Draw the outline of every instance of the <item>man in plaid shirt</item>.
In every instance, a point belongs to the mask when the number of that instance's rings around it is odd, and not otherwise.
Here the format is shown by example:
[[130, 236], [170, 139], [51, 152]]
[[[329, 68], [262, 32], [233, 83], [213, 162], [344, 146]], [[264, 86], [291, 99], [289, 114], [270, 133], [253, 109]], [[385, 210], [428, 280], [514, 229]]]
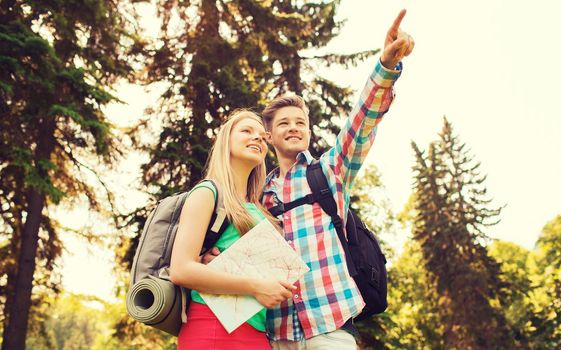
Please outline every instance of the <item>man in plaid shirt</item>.
[[[344, 252], [331, 219], [317, 203], [297, 207], [279, 216], [287, 242], [299, 253], [311, 270], [295, 283], [293, 298], [268, 311], [268, 335], [272, 341], [273, 349], [356, 349], [356, 342], [352, 334], [352, 318], [361, 312], [364, 302], [354, 281], [348, 273]], [[387, 33], [383, 53], [360, 96], [357, 104], [347, 119], [335, 141], [335, 145], [319, 158], [321, 167], [326, 176], [338, 207], [339, 217], [346, 218], [352, 184], [374, 141], [378, 124], [389, 108], [394, 96], [392, 88], [401, 72], [401, 60], [412, 52], [414, 43], [410, 36], [398, 29], [406, 11], [402, 9]], [[274, 99], [263, 111], [263, 118], [269, 141], [274, 148], [280, 166], [268, 175], [265, 185], [263, 203], [268, 208], [304, 197], [311, 192], [306, 179], [306, 170], [313, 158], [308, 150], [311, 134], [307, 109], [302, 98], [297, 96], [287, 96]]]

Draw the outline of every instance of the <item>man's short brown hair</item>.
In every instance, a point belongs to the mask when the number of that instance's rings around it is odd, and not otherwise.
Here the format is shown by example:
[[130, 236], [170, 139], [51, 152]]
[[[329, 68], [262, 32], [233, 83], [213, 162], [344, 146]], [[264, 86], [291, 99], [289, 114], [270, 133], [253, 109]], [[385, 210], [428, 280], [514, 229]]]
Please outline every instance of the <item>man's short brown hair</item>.
[[302, 97], [295, 95], [291, 95], [289, 96], [280, 96], [272, 100], [265, 108], [262, 113], [263, 123], [266, 130], [270, 131], [272, 127], [274, 116], [279, 109], [286, 107], [293, 106], [302, 109], [305, 115], [308, 116], [308, 110]]

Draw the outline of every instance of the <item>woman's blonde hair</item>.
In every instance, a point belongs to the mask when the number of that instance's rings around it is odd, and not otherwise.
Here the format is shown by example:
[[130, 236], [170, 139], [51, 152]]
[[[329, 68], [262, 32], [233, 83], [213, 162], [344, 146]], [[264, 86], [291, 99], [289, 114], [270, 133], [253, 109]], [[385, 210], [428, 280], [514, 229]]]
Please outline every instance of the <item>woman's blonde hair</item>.
[[[248, 231], [256, 224], [256, 221], [243, 205], [246, 199], [240, 197], [235, 189], [235, 183], [230, 158], [230, 137], [232, 130], [236, 124], [245, 119], [252, 119], [262, 124], [261, 118], [253, 112], [248, 110], [235, 110], [220, 128], [211, 151], [207, 165], [206, 178], [215, 181], [220, 188], [220, 194], [223, 196], [224, 204], [229, 220], [236, 228], [241, 236]], [[250, 172], [247, 187], [247, 201], [254, 203], [259, 210], [278, 228], [278, 220], [271, 215], [260, 203], [260, 198], [262, 193], [266, 175], [266, 171], [265, 162], [263, 161]]]

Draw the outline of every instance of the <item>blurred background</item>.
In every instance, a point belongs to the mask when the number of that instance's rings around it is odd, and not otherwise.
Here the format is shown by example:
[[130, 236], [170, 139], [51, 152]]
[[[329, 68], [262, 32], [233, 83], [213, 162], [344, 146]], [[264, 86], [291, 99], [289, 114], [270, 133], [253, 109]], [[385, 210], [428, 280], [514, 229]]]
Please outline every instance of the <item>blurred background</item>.
[[353, 188], [353, 206], [381, 240], [389, 262], [389, 306], [387, 311], [359, 324], [362, 349], [559, 349], [561, 345], [561, 107], [558, 96], [561, 77], [559, 38], [561, 5], [557, 0], [515, 1], [404, 1], [345, 0], [331, 1], [265, 0], [135, 1], [131, 0], [43, 1], [1, 0], [0, 5], [0, 323], [3, 350], [9, 350], [4, 339], [11, 338], [18, 349], [174, 349], [176, 339], [132, 321], [126, 313], [124, 302], [130, 267], [142, 225], [158, 199], [190, 187], [199, 180], [216, 130], [231, 111], [244, 106], [260, 111], [267, 101], [284, 92], [302, 95], [308, 103], [313, 131], [312, 154], [319, 155], [329, 147], [378, 59], [387, 30], [400, 9], [408, 9], [401, 28], [413, 36], [417, 44], [395, 86], [396, 99], [378, 130], [376, 142]]

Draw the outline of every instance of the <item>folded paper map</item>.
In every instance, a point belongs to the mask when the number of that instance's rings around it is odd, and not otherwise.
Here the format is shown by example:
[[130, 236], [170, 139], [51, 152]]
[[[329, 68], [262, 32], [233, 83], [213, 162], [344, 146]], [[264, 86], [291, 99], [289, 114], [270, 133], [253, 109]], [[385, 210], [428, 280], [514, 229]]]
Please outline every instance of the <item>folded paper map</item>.
[[[292, 249], [281, 235], [268, 220], [263, 220], [231, 246], [208, 264], [209, 267], [235, 275], [262, 278], [269, 278], [287, 281], [293, 283], [309, 270], [298, 254]], [[238, 295], [221, 295], [200, 293], [202, 298], [217, 317], [229, 334], [264, 307], [252, 296]]]

